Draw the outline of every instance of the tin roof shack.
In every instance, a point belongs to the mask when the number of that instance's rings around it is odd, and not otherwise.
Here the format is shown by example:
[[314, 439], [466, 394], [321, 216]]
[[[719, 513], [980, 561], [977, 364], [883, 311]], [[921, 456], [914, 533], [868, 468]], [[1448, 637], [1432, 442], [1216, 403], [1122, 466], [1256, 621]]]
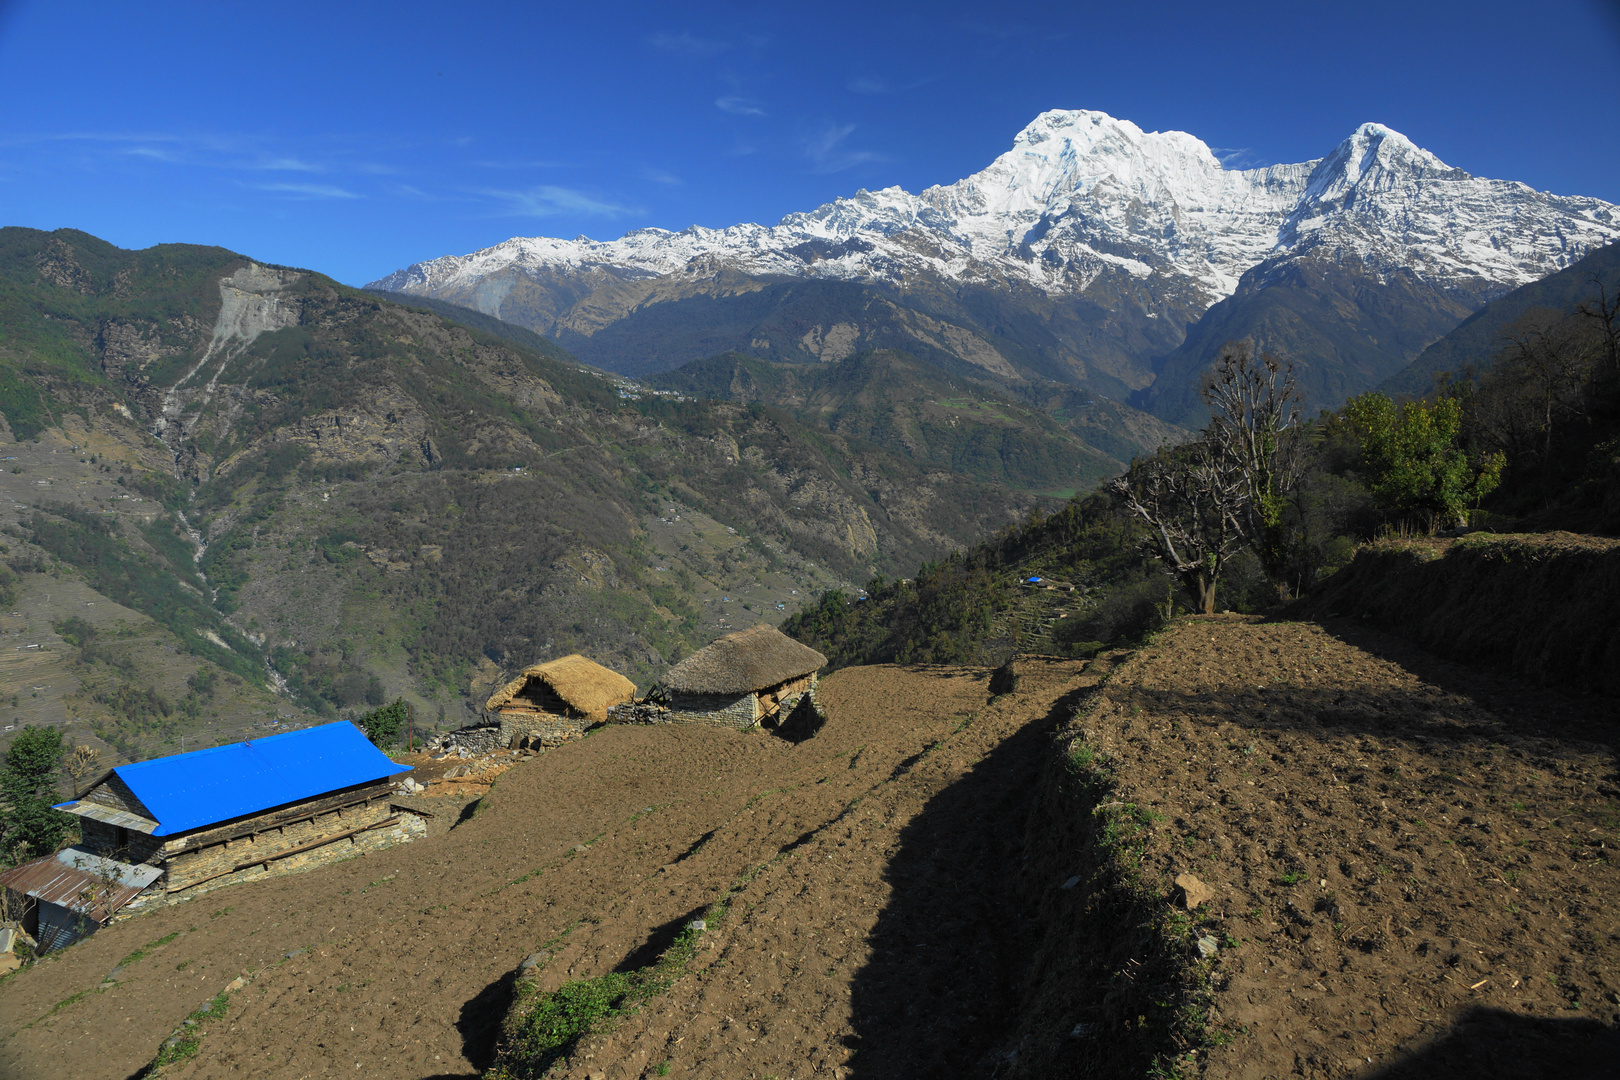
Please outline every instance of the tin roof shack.
[[305, 869], [426, 835], [423, 817], [391, 803], [395, 777], [410, 770], [386, 757], [351, 723], [335, 723], [113, 768], [78, 799], [57, 807], [81, 818], [82, 847], [94, 854], [130, 865], [152, 867], [159, 871], [141, 905], [203, 887], [214, 888], [247, 879]]
[[813, 694], [817, 671], [828, 662], [826, 657], [769, 626], [763, 625], [725, 635], [668, 670], [660, 679], [653, 693], [671, 707], [674, 720], [710, 722], [743, 729], [787, 714], [804, 694]]
[[93, 850], [81, 845], [64, 849], [52, 855], [22, 864], [0, 875], [0, 885], [12, 896], [12, 904], [22, 912], [21, 928], [35, 939], [40, 953], [54, 952], [103, 926], [147, 889], [163, 873], [156, 866], [134, 865], [97, 855]]
[[485, 708], [499, 718], [499, 744], [515, 749], [526, 747], [552, 747], [580, 735], [591, 725], [605, 721], [610, 707], [633, 699], [635, 686], [628, 678], [577, 654], [525, 668], [521, 674], [501, 687], [488, 700]]

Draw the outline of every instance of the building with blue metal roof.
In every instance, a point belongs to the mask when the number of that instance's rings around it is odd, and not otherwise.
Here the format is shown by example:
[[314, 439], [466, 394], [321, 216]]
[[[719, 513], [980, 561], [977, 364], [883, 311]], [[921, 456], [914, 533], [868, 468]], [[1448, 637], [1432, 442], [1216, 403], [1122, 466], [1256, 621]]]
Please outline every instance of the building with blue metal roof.
[[422, 812], [393, 806], [394, 780], [411, 769], [388, 758], [351, 723], [344, 721], [116, 767], [96, 781], [82, 797], [56, 807], [81, 817], [82, 848], [124, 865], [155, 867], [162, 872], [149, 889], [174, 894], [317, 865], [425, 834]]

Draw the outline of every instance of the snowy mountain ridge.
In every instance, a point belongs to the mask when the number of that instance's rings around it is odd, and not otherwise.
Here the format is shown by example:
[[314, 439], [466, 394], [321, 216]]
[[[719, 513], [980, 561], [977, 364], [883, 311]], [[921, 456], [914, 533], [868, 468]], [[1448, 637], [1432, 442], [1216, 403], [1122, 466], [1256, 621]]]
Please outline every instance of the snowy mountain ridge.
[[[469, 294], [491, 274], [560, 277], [607, 275], [620, 281], [667, 275], [712, 276], [728, 269], [756, 277], [820, 278], [878, 282], [903, 288], [929, 280], [1031, 287], [1053, 297], [1083, 294], [1102, 278], [1155, 279], [1201, 310], [1234, 293], [1244, 273], [1264, 263], [1272, 271], [1296, 257], [1354, 260], [1375, 277], [1404, 270], [1443, 290], [1458, 285], [1504, 291], [1543, 276], [1620, 237], [1620, 209], [1602, 200], [1540, 193], [1521, 183], [1472, 177], [1380, 124], [1364, 124], [1325, 157], [1304, 163], [1245, 170], [1227, 170], [1204, 142], [1185, 132], [1150, 132], [1097, 111], [1055, 110], [1043, 113], [1016, 136], [1011, 149], [976, 175], [914, 194], [897, 187], [857, 192], [809, 211], [788, 214], [775, 226], [741, 224], [722, 229], [638, 229], [614, 241], [518, 237], [474, 253], [422, 261], [375, 282], [373, 288], [451, 298]], [[505, 290], [478, 290], [478, 307], [496, 315]]]

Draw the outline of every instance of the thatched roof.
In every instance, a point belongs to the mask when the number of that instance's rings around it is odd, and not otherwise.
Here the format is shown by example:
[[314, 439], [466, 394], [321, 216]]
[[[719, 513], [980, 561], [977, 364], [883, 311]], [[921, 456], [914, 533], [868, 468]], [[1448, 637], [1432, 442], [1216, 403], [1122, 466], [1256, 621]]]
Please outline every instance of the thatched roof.
[[595, 717], [605, 716], [608, 707], [634, 698], [635, 686], [629, 679], [578, 654], [561, 658], [525, 668], [521, 674], [504, 685], [491, 696], [486, 704], [487, 709], [497, 711], [511, 703], [534, 679], [541, 682], [577, 711]]
[[658, 681], [664, 689], [680, 693], [703, 694], [745, 694], [801, 677], [815, 671], [828, 662], [824, 655], [788, 637], [772, 627], [763, 625], [725, 635], [673, 667]]

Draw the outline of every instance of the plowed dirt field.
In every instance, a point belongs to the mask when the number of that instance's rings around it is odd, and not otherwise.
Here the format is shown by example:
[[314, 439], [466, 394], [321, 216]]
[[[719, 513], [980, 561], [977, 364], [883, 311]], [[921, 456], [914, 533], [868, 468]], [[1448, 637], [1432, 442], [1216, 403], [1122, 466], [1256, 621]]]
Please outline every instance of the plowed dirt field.
[[[593, 1051], [611, 1077], [639, 1075], [655, 1048], [677, 1076], [801, 1075], [842, 1065], [860, 1046], [912, 1075], [940, 1075], [982, 1055], [1010, 1025], [1016, 979], [1034, 927], [1022, 927], [1012, 900], [1027, 783], [1051, 745], [1032, 724], [1082, 681], [1079, 664], [1033, 662], [1018, 692], [989, 703], [983, 670], [864, 668], [825, 679], [821, 696], [831, 719], [817, 736], [796, 746], [769, 735], [690, 726], [611, 727], [507, 771], [476, 814], [444, 834], [310, 873], [227, 889], [114, 926], [0, 985], [0, 1075], [30, 1080], [123, 1080], [145, 1065], [183, 1018], [243, 972], [254, 975], [190, 1060], [163, 1070], [175, 1077], [471, 1076], [489, 1064], [518, 963], [548, 942], [554, 982], [644, 962], [685, 920], [748, 879], [699, 955], [702, 1000], [674, 1018], [661, 1006], [626, 1033], [625, 1052]], [[966, 783], [954, 810], [917, 827], [920, 810], [958, 783]], [[131, 952], [175, 936], [103, 981]], [[975, 767], [1008, 740], [992, 770]]]
[[[611, 727], [505, 772], [478, 809], [444, 834], [315, 872], [227, 889], [113, 927], [0, 984], [0, 1076], [22, 1080], [125, 1080], [147, 1063], [188, 1012], [246, 973], [193, 1058], [165, 1067], [163, 1077], [471, 1077], [491, 1065], [520, 962], [544, 948], [541, 986], [643, 966], [716, 899], [730, 901], [681, 978], [614, 1029], [587, 1037], [559, 1073], [577, 1080], [1006, 1077], [1086, 1076], [1128, 1027], [1140, 1043], [1137, 970], [1118, 942], [1064, 938], [1091, 902], [1080, 856], [1042, 833], [1078, 837], [1127, 806], [1145, 825], [1124, 869], [1175, 903], [1170, 881], [1190, 871], [1215, 892], [1183, 921], [1182, 965], [1206, 990], [1159, 1039], [1159, 1075], [1227, 1077], [1609, 1077], [1620, 1054], [1620, 873], [1612, 857], [1620, 838], [1614, 702], [1561, 696], [1444, 661], [1345, 619], [1316, 624], [1219, 617], [1182, 620], [1117, 666], [1023, 659], [1016, 692], [991, 699], [983, 670], [854, 668], [823, 681], [827, 726], [804, 743], [701, 727]], [[1108, 804], [1085, 805], [1063, 781], [1063, 750], [1080, 742], [1108, 769]], [[1207, 961], [1192, 946], [1200, 936], [1219, 945]]]

